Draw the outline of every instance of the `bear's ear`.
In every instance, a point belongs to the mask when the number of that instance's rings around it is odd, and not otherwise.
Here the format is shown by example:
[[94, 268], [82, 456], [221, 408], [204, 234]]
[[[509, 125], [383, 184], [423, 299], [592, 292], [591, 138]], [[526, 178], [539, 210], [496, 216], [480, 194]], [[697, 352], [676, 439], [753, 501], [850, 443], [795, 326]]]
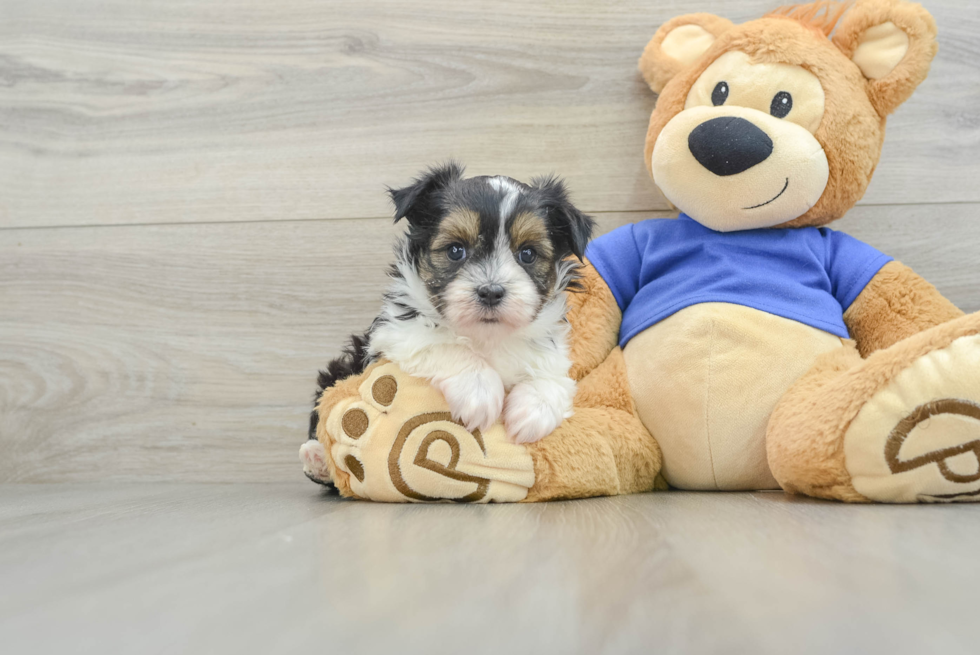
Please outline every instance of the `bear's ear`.
[[685, 68], [691, 65], [710, 48], [719, 35], [731, 28], [733, 24], [729, 20], [710, 14], [700, 13], [675, 17], [660, 27], [646, 47], [639, 61], [639, 70], [652, 90], [659, 94], [663, 88], [671, 79]]
[[838, 26], [833, 39], [838, 48], [856, 64], [868, 81], [868, 96], [881, 117], [885, 117], [910, 97], [917, 86], [925, 79], [937, 50], [935, 21], [929, 13], [919, 5], [899, 0], [859, 0], [845, 15]]

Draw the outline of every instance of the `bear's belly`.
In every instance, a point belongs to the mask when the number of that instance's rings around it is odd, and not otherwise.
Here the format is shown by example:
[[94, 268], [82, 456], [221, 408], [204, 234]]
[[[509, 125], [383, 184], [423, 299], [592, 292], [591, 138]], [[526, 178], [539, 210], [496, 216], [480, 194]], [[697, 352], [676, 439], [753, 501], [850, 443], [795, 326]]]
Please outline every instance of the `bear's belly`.
[[767, 463], [765, 435], [769, 417], [786, 390], [810, 369], [819, 355], [842, 346], [841, 338], [809, 326], [748, 307], [725, 303], [708, 303], [691, 306], [654, 325], [632, 339], [623, 350], [630, 382], [641, 420], [660, 445], [663, 455], [663, 475], [672, 486], [684, 489], [731, 490], [779, 489]]

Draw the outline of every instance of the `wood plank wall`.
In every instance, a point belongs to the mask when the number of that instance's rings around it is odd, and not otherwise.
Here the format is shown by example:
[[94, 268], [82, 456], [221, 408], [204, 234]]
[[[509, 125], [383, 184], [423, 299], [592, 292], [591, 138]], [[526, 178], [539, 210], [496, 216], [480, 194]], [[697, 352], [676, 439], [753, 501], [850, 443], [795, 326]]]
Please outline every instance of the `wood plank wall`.
[[[454, 156], [467, 163], [472, 174], [502, 173], [521, 178], [554, 171], [567, 178], [577, 204], [598, 217], [602, 232], [639, 218], [669, 215], [669, 207], [647, 178], [641, 142], [654, 98], [635, 72], [635, 60], [658, 25], [674, 15], [706, 10], [743, 22], [779, 4], [761, 0], [640, 1], [530, 0], [481, 3], [450, 0], [99, 0], [0, 0], [0, 481], [183, 480], [296, 480], [296, 448], [302, 442], [315, 369], [336, 353], [346, 333], [365, 327], [376, 311], [393, 234], [383, 185], [404, 183], [423, 166]], [[927, 0], [940, 26], [940, 51], [929, 78], [891, 120], [880, 168], [863, 202], [836, 226], [896, 256], [920, 271], [966, 311], [980, 310], [980, 163], [980, 5], [970, 0]]]

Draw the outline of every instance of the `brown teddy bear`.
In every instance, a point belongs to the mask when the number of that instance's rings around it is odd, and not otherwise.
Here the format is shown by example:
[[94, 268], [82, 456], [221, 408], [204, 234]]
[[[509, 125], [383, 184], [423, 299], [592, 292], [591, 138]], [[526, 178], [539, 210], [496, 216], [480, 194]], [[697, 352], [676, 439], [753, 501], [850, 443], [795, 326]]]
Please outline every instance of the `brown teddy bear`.
[[646, 136], [645, 159], [654, 181], [681, 213], [678, 219], [647, 220], [612, 231], [589, 245], [582, 292], [569, 296], [573, 377], [579, 382], [574, 415], [542, 441], [527, 446], [510, 444], [501, 425], [472, 434], [453, 421], [439, 393], [384, 361], [326, 391], [320, 400], [315, 457], [306, 446], [307, 475], [334, 483], [344, 495], [383, 501], [527, 501], [627, 493], [671, 486], [686, 489], [776, 489], [847, 501], [902, 502], [980, 499], [980, 314], [965, 315], [907, 267], [847, 235], [821, 227], [842, 216], [863, 195], [880, 155], [886, 119], [925, 78], [936, 49], [934, 20], [921, 6], [895, 0], [860, 0], [854, 4], [823, 2], [792, 7], [741, 25], [705, 13], [678, 17], [661, 26], [642, 54], [639, 70], [659, 97]]

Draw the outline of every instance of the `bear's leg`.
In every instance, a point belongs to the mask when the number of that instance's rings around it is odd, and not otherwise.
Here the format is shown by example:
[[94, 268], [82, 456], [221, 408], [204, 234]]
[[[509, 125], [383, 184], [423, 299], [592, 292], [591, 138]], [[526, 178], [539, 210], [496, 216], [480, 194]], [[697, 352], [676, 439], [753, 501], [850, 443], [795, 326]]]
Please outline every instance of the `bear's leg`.
[[621, 349], [615, 347], [606, 360], [579, 382], [574, 405], [574, 415], [565, 421], [548, 437], [527, 447], [534, 463], [535, 481], [524, 502], [529, 502], [633, 493], [667, 488], [666, 483], [660, 475], [661, 453], [657, 443], [640, 421], [633, 402]]
[[322, 473], [316, 477], [331, 480], [342, 495], [388, 502], [453, 500], [459, 502], [490, 502], [537, 501], [630, 493], [667, 487], [660, 475], [661, 454], [658, 446], [639, 420], [632, 399], [621, 349], [617, 348], [579, 382], [573, 415], [552, 434], [533, 445], [512, 444], [499, 423], [485, 433], [468, 431], [452, 419], [443, 397], [425, 381], [405, 374], [391, 363], [381, 363], [328, 389], [319, 402], [318, 442], [304, 445], [301, 454], [309, 468]]
[[820, 497], [855, 502], [939, 502], [980, 500], [980, 312], [939, 325], [861, 359], [853, 343], [847, 348], [823, 355], [816, 365], [787, 392], [774, 411], [767, 430], [767, 455], [772, 472], [784, 490]]

